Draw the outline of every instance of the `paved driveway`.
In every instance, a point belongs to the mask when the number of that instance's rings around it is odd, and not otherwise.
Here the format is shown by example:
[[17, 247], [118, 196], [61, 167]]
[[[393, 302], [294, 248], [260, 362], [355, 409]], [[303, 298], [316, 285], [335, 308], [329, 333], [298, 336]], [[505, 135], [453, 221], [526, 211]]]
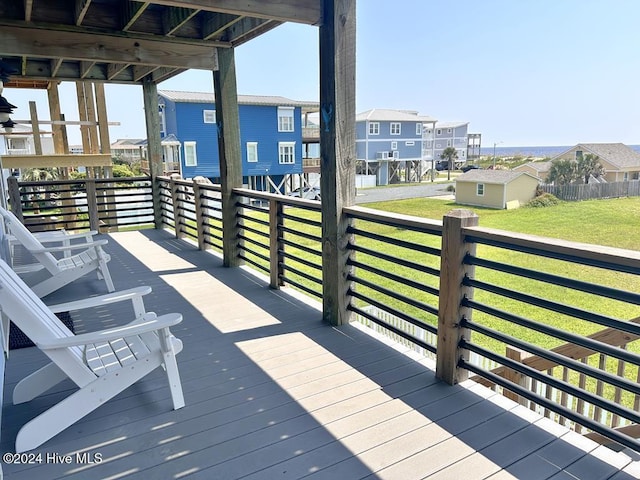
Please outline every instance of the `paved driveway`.
[[448, 185], [453, 184], [453, 182], [447, 183], [429, 183], [431, 182], [418, 185], [404, 186], [385, 187], [365, 188], [357, 190], [356, 200], [356, 204], [360, 204], [383, 201], [420, 197], [429, 197], [447, 195], [452, 194], [446, 190]]

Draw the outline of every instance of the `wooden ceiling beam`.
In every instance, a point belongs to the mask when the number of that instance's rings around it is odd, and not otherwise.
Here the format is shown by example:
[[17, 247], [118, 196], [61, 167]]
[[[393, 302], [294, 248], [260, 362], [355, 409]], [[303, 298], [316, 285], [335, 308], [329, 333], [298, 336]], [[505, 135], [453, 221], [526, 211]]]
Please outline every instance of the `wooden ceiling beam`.
[[60, 68], [62, 65], [63, 60], [61, 59], [56, 59], [51, 61], [51, 71], [50, 76], [52, 77], [56, 77]]
[[24, 0], [24, 20], [28, 22], [31, 21], [33, 9], [33, 0]]
[[154, 83], [158, 84], [159, 83], [175, 76], [187, 70], [183, 69], [179, 69], [171, 68], [161, 67], [151, 73], [151, 77]]
[[83, 22], [92, 0], [75, 0], [75, 24], [79, 26], [82, 25]]
[[80, 78], [82, 79], [86, 79], [89, 74], [90, 74], [92, 69], [96, 64], [96, 62], [88, 61], [80, 61], [79, 65], [80, 69]]
[[153, 66], [151, 67], [147, 66], [143, 66], [133, 65], [133, 82], [139, 82], [146, 76], [159, 68], [158, 66]]
[[47, 58], [60, 58], [81, 61], [108, 62], [193, 69], [214, 69], [217, 63], [217, 52], [215, 47], [230, 47], [229, 42], [190, 42], [176, 39], [172, 37], [152, 38], [142, 35], [109, 35], [74, 31], [58, 30], [0, 25], [0, 43], [4, 55], [15, 56], [42, 57], [45, 50]]
[[150, 2], [124, 1], [122, 8], [122, 17], [124, 21], [122, 26], [122, 30], [126, 31], [130, 30], [132, 26], [137, 20], [144, 12], [150, 4]]
[[228, 34], [224, 39], [235, 45], [236, 43], [241, 41], [243, 43], [262, 34], [280, 24], [278, 21], [253, 18], [243, 18], [242, 20], [231, 26], [228, 30]]
[[202, 19], [202, 23], [201, 27], [203, 40], [207, 40], [218, 37], [223, 34], [226, 29], [230, 27], [235, 23], [245, 17], [223, 13], [215, 14], [211, 12], [206, 12]]
[[172, 35], [177, 31], [185, 24], [191, 20], [200, 11], [198, 10], [183, 8], [170, 8], [163, 11], [162, 19], [164, 35], [168, 36]]
[[315, 25], [320, 25], [322, 21], [321, 1], [313, 0], [263, 1], [253, 0], [247, 0], [240, 2], [236, 0], [193, 0], [189, 1], [175, 0], [154, 0], [154, 3], [167, 6], [197, 8], [208, 11], [275, 20], [282, 22], [291, 22]]
[[128, 66], [128, 64], [109, 63], [107, 67], [107, 80], [112, 80], [123, 72]]

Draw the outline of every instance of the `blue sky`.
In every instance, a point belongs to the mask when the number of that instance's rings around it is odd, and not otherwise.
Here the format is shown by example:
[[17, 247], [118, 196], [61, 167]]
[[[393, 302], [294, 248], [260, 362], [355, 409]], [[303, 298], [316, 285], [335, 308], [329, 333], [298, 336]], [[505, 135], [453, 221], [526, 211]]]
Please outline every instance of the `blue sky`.
[[[620, 142], [640, 145], [640, 63], [638, 59], [640, 3], [636, 0], [422, 0], [359, 0], [357, 6], [356, 111], [374, 108], [411, 109], [444, 121], [469, 121], [471, 132], [481, 132], [483, 146], [488, 147], [499, 141], [502, 146], [570, 145], [582, 142]], [[316, 27], [286, 24], [240, 47], [236, 51], [238, 93], [242, 94], [279, 95], [299, 100], [319, 100], [318, 31]], [[106, 85], [109, 121], [121, 123], [120, 127], [110, 127], [111, 139], [145, 137], [141, 86]], [[212, 74], [206, 71], [191, 71], [160, 84], [158, 88], [192, 91], [213, 91]], [[49, 118], [45, 92], [6, 89], [5, 96], [19, 107], [12, 118], [28, 119], [28, 100], [36, 100], [40, 118]], [[61, 84], [62, 109], [68, 119], [78, 119], [74, 84]], [[69, 127], [69, 143], [80, 143], [79, 129]]]

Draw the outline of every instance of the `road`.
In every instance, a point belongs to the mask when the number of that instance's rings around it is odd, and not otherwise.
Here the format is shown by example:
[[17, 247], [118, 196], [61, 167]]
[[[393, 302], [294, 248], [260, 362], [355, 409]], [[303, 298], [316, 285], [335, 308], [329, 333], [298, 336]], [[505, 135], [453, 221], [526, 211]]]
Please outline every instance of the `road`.
[[428, 197], [449, 195], [453, 192], [447, 192], [446, 187], [455, 182], [435, 183], [428, 182], [418, 185], [386, 187], [366, 188], [357, 190], [356, 200], [356, 204], [360, 204], [383, 201], [405, 199], [419, 197]]

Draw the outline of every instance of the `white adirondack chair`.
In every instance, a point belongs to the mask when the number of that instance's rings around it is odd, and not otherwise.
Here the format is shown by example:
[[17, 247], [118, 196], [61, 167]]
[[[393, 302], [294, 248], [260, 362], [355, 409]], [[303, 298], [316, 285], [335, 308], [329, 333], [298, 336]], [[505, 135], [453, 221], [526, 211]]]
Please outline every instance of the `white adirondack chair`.
[[[63, 242], [63, 245], [47, 247], [19, 221], [12, 212], [0, 207], [0, 215], [4, 218], [5, 224], [12, 238], [24, 247], [51, 276], [30, 287], [39, 297], [43, 297], [70, 283], [92, 271], [97, 270], [99, 278], [103, 278], [109, 292], [113, 292], [115, 289], [107, 264], [111, 257], [103, 251], [102, 246], [107, 244], [107, 240], [94, 240], [82, 243]], [[50, 242], [54, 235], [43, 236], [44, 242]], [[52, 254], [57, 252], [62, 253], [63, 258], [57, 258]], [[81, 251], [70, 256], [69, 252], [80, 251]], [[19, 273], [26, 272], [17, 267]], [[31, 267], [25, 271], [33, 271]]]
[[[67, 378], [71, 379], [80, 389], [22, 426], [16, 438], [16, 452], [22, 452], [36, 448], [92, 411], [161, 365], [167, 372], [174, 409], [179, 409], [185, 404], [175, 355], [182, 350], [182, 342], [171, 334], [169, 328], [182, 321], [182, 315], [175, 313], [158, 316], [145, 312], [141, 296], [151, 291], [150, 287], [142, 287], [51, 307], [47, 307], [4, 261], [0, 260], [0, 304], [3, 315], [15, 323], [52, 361], [16, 384], [13, 394], [13, 404], [24, 403], [33, 399]], [[126, 325], [96, 332], [75, 335], [54, 315], [54, 311], [75, 310], [89, 306], [103, 305], [129, 299], [133, 300], [135, 320]]]

